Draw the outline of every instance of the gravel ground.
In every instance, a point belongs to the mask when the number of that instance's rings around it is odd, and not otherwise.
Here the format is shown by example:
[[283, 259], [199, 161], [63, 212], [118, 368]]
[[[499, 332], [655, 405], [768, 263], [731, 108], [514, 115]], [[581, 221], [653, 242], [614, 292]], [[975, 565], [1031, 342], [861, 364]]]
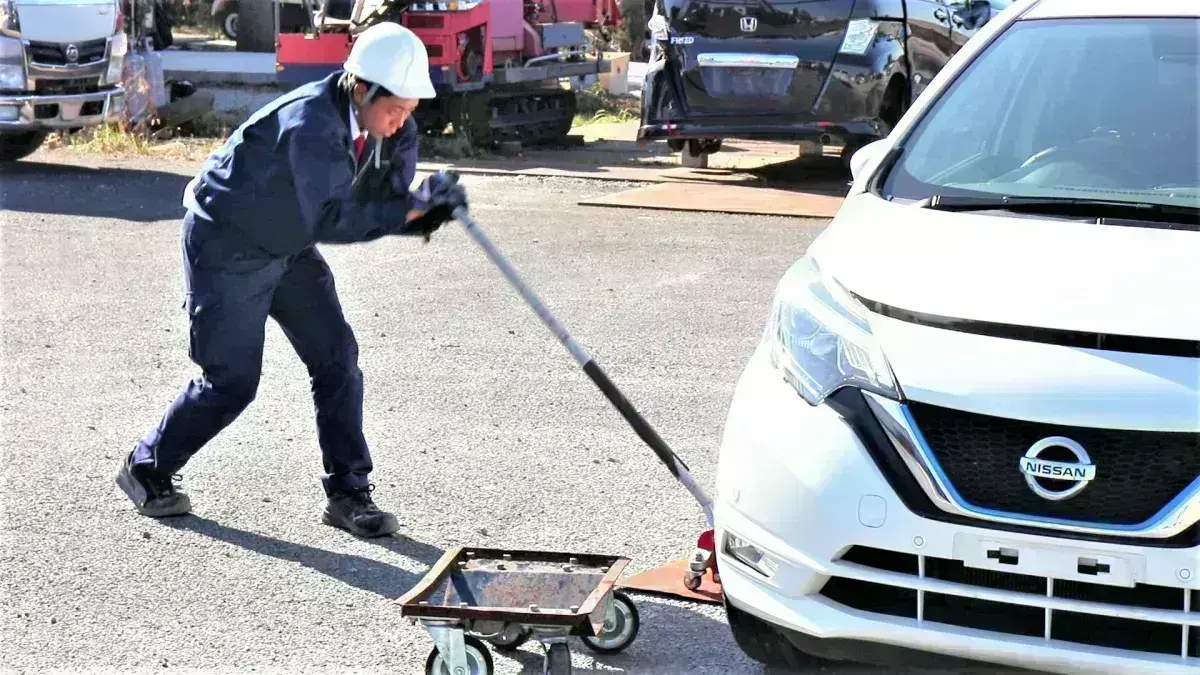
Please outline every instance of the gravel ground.
[[[91, 169], [64, 168], [62, 154], [49, 153], [6, 171], [3, 182], [2, 346], [0, 532], [0, 663], [21, 673], [58, 669], [278, 672], [420, 672], [432, 644], [426, 632], [401, 620], [393, 603], [447, 548], [468, 544], [628, 554], [633, 573], [688, 554], [704, 521], [694, 502], [641, 443], [459, 227], [442, 231], [428, 246], [409, 239], [324, 249], [359, 341], [366, 382], [366, 431], [376, 463], [377, 500], [405, 523], [401, 536], [382, 542], [362, 541], [321, 524], [320, 464], [306, 373], [277, 327], [270, 322], [260, 394], [245, 414], [199, 454], [183, 471], [195, 515], [165, 523], [139, 517], [112, 482], [117, 462], [195, 372], [187, 358], [178, 246], [179, 194], [195, 165], [93, 160]], [[559, 317], [709, 487], [731, 387], [758, 337], [774, 283], [823, 226], [819, 221], [611, 210], [574, 206], [576, 199], [633, 186], [588, 181], [468, 176], [476, 216]], [[576, 642], [576, 673], [760, 673], [734, 646], [719, 608], [640, 597], [644, 623], [640, 639], [621, 656], [594, 658]], [[541, 673], [541, 654], [529, 645], [514, 657], [496, 655], [497, 673]]]

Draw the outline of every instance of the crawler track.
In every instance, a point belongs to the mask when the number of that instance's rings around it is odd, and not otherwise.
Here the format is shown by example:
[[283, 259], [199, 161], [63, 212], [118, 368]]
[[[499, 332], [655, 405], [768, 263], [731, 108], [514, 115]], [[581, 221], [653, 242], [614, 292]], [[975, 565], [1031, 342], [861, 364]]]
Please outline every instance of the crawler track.
[[516, 141], [526, 145], [542, 145], [561, 141], [570, 131], [576, 110], [576, 94], [572, 91], [555, 89], [510, 91], [498, 90], [456, 94], [438, 102], [437, 107], [431, 107], [418, 113], [424, 132], [432, 134], [441, 134], [448, 123], [453, 124], [456, 133], [465, 133], [473, 146], [489, 146], [508, 141]]

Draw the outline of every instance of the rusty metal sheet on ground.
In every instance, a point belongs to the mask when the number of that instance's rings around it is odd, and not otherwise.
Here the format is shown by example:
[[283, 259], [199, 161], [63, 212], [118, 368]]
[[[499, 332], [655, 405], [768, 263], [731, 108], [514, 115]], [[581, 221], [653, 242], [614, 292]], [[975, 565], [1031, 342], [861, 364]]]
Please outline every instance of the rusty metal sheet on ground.
[[723, 213], [823, 218], [832, 218], [843, 201], [842, 197], [786, 190], [706, 183], [694, 185], [683, 183], [664, 183], [580, 201], [580, 205], [684, 211], [699, 211]]
[[684, 573], [688, 568], [689, 560], [684, 558], [633, 576], [615, 584], [619, 588], [660, 595], [667, 595], [700, 602], [718, 604], [723, 603], [723, 591], [721, 585], [713, 581], [710, 573], [703, 576], [700, 588], [695, 591], [688, 590], [683, 584]]
[[668, 183], [672, 182], [729, 183], [753, 183], [761, 180], [749, 172], [721, 169], [695, 169], [665, 166], [609, 166], [567, 162], [493, 161], [480, 160], [469, 162], [419, 162], [418, 171], [454, 170], [462, 174], [572, 178], [624, 182]]

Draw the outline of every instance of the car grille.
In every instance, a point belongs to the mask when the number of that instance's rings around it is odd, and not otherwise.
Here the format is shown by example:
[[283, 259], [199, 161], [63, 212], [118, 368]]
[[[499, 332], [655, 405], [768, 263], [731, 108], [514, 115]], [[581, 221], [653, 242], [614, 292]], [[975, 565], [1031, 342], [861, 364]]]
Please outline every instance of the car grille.
[[[1014, 573], [968, 568], [959, 561], [926, 556], [922, 558], [916, 555], [854, 545], [840, 560], [883, 572], [892, 572], [920, 579], [943, 581], [942, 592], [922, 591], [898, 585], [838, 576], [831, 577], [820, 594], [851, 609], [998, 633], [1139, 652], [1200, 658], [1200, 628], [1184, 625], [1185, 612], [1200, 610], [1200, 591], [1142, 584], [1130, 588], [1044, 578]], [[1039, 607], [1037, 601], [1056, 598], [1094, 603], [1087, 613]], [[1177, 621], [1150, 621], [1120, 616], [1143, 610], [1166, 610]], [[1012, 592], [1011, 602], [977, 599], [978, 588]], [[1023, 596], [1030, 598], [1028, 604], [1022, 604]]]
[[[972, 506], [1024, 515], [1120, 525], [1139, 525], [1154, 516], [1200, 476], [1200, 434], [1093, 429], [1028, 422], [976, 414], [914, 402], [909, 407], [917, 426], [953, 488]], [[1053, 502], [1037, 495], [1030, 488], [1018, 466], [1019, 459], [1037, 440], [1062, 435], [1081, 443], [1098, 471], [1089, 486], [1072, 498]], [[1043, 481], [1047, 488], [1058, 491], [1068, 486], [1061, 481]], [[1075, 461], [1069, 456], [1053, 456], [1046, 452], [1040, 458], [1048, 460]]]
[[67, 59], [68, 43], [31, 42], [27, 46], [30, 61], [37, 64], [62, 66], [67, 65], [84, 65], [99, 62], [105, 58], [107, 51], [107, 39], [101, 39], [84, 42], [74, 43], [79, 53], [77, 60], [72, 62]]
[[40, 94], [49, 94], [68, 95], [94, 93], [100, 91], [99, 80], [98, 76], [89, 78], [55, 79], [39, 78], [36, 82], [36, 92]]

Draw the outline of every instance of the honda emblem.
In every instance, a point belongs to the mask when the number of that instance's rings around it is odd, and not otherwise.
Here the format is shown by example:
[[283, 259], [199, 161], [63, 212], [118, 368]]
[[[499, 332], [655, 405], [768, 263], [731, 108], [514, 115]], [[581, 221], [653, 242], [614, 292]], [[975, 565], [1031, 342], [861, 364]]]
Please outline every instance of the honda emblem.
[[740, 27], [743, 32], [752, 32], [756, 31], [758, 22], [756, 17], [743, 17], [740, 21]]

